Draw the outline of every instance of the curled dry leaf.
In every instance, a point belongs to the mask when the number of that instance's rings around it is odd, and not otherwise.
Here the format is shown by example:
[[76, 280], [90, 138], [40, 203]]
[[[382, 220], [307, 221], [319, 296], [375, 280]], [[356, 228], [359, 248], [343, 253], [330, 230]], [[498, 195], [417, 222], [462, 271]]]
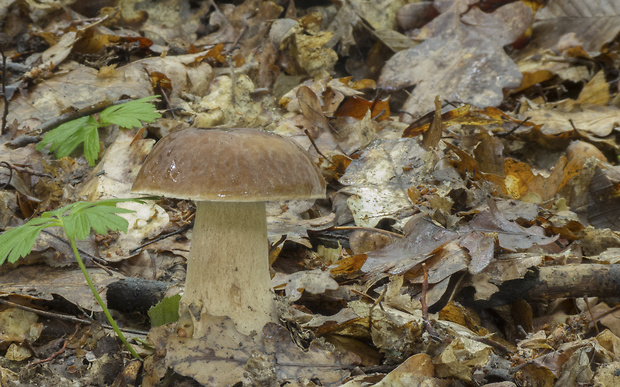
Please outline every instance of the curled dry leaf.
[[318, 269], [313, 270], [308, 270], [286, 275], [282, 274], [277, 275], [272, 281], [273, 288], [277, 288], [284, 287], [286, 297], [292, 302], [301, 298], [303, 292], [315, 294], [321, 294], [328, 290], [334, 290], [338, 289], [338, 284], [331, 276], [331, 272]]

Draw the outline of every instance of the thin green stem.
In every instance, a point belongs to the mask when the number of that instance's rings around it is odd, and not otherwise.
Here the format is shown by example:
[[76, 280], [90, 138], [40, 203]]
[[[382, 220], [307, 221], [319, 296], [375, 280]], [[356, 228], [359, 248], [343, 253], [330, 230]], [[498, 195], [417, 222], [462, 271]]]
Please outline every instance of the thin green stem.
[[88, 285], [96, 299], [103, 311], [113, 329], [117, 335], [135, 359], [141, 359], [137, 352], [134, 349], [128, 342], [119, 328], [102, 299], [97, 291], [87, 270], [78, 252], [76, 244], [74, 238], [69, 237], [70, 242], [74, 255], [81, 270], [85, 278]]

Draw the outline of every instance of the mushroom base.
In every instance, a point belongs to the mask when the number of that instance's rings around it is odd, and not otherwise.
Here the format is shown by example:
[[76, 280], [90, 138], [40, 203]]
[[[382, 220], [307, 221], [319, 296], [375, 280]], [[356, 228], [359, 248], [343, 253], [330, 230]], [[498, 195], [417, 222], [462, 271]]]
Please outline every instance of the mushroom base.
[[267, 322], [277, 322], [277, 315], [269, 270], [265, 202], [221, 202], [199, 201], [196, 205], [195, 222], [188, 261], [185, 290], [180, 302], [180, 318], [178, 327], [190, 336], [197, 338], [205, 336], [210, 328], [200, 321], [209, 321], [202, 316], [229, 316], [234, 321], [238, 331], [244, 334], [255, 332], [260, 333]]

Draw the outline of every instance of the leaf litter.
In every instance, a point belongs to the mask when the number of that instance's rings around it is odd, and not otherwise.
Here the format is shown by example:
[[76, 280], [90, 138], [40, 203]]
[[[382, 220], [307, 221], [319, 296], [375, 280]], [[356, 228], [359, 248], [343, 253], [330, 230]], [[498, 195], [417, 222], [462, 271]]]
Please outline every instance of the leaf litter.
[[[8, 1], [0, 7], [0, 15], [13, 23], [2, 38], [6, 67], [2, 74], [8, 103], [0, 138], [0, 227], [4, 232], [76, 201], [129, 198], [134, 175], [157, 139], [189, 126], [258, 127], [290, 137], [309, 152], [329, 184], [327, 200], [269, 204], [270, 264], [281, 320], [251, 338], [237, 332], [228, 318], [212, 317], [212, 334], [204, 342], [183, 336], [183, 321], [151, 329], [147, 317], [115, 305], [124, 327], [132, 330], [145, 365], [140, 372], [98, 322], [101, 311], [68, 258], [72, 251], [60, 235], [45, 231], [26, 258], [0, 266], [0, 316], [9, 320], [0, 337], [2, 379], [26, 385], [48, 373], [50, 384], [93, 384], [172, 385], [191, 379], [203, 385], [419, 385], [482, 385], [499, 381], [515, 385], [615, 385], [620, 345], [616, 285], [619, 218], [617, 157], [618, 101], [618, 8], [601, 0], [587, 7], [571, 0], [493, 4], [457, 0], [415, 4], [399, 1], [330, 3], [306, 9], [303, 2], [246, 1], [227, 3], [169, 0], [147, 9], [141, 2], [125, 1], [120, 10], [68, 1], [66, 7]], [[112, 293], [114, 282], [133, 276], [165, 286], [168, 296], [182, 292], [194, 208], [191, 202], [164, 199], [123, 205], [136, 212], [123, 214], [129, 232], [108, 231], [102, 225], [79, 246], [99, 291]], [[112, 124], [98, 129], [86, 148], [63, 143], [60, 160], [37, 145], [46, 132], [75, 119], [138, 127], [125, 131]], [[162, 119], [108, 123], [105, 110], [120, 100], [157, 96]], [[142, 299], [141, 289], [124, 297]]]

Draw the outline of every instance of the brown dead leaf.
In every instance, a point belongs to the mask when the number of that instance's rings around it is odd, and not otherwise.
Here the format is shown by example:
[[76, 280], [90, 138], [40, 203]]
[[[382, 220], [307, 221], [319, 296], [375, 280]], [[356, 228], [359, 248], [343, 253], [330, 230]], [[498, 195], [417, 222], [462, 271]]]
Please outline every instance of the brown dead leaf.
[[[302, 114], [321, 131], [329, 131], [330, 129], [326, 116], [325, 118], [321, 104], [315, 92], [306, 86], [302, 86], [297, 89], [296, 95]], [[318, 137], [318, 132], [316, 129], [313, 133], [311, 132], [313, 138]]]
[[[101, 308], [92, 294], [80, 269], [71, 270], [64, 268], [45, 267], [42, 271], [40, 266], [24, 266], [0, 272], [0, 281], [3, 285], [0, 290], [0, 294], [18, 294], [52, 301], [54, 294], [58, 295], [86, 310], [100, 312]], [[120, 274], [97, 268], [89, 268], [89, 273], [97, 289], [102, 290], [111, 283], [124, 277]]]
[[369, 101], [361, 97], [353, 96], [345, 99], [334, 114], [336, 117], [343, 116], [352, 117], [358, 119], [362, 119], [369, 110], [371, 113], [371, 118], [379, 121], [389, 119], [390, 115], [389, 98], [384, 99], [382, 100], [378, 99], [371, 101]]
[[[489, 124], [490, 122], [479, 117], [475, 117], [470, 114], [471, 105], [464, 105], [456, 109], [451, 110], [441, 114], [441, 118], [442, 124], [446, 127], [457, 124], [478, 125]], [[403, 137], [413, 137], [425, 133], [429, 128], [435, 116], [435, 111], [431, 111], [420, 118], [408, 126], [403, 132]]]
[[434, 104], [435, 102], [435, 112], [432, 121], [428, 130], [424, 132], [422, 142], [424, 149], [428, 151], [435, 148], [438, 144], [441, 139], [443, 128], [441, 112], [441, 102], [438, 94], [437, 96], [436, 94]]
[[464, 337], [458, 337], [449, 344], [433, 362], [435, 367], [437, 377], [456, 377], [462, 380], [471, 382], [472, 369], [481, 367], [487, 363], [492, 351], [491, 347], [474, 340]]
[[336, 128], [338, 144], [341, 150], [346, 154], [351, 154], [365, 147], [377, 138], [378, 126], [377, 122], [371, 118], [371, 111], [367, 110], [365, 115], [359, 120], [348, 117], [343, 117], [337, 118], [334, 122]]
[[278, 272], [272, 280], [272, 285], [276, 290], [284, 288], [286, 296], [291, 303], [301, 298], [304, 291], [313, 294], [321, 294], [328, 290], [334, 290], [338, 289], [338, 284], [331, 276], [331, 272], [318, 269], [295, 272], [287, 275]]
[[340, 260], [334, 265], [332, 267], [330, 271], [332, 276], [335, 278], [344, 277], [348, 277], [356, 275], [360, 270], [364, 264], [367, 257], [367, 254], [358, 254], [348, 257], [346, 257]]
[[481, 319], [476, 313], [476, 312], [457, 303], [449, 302], [439, 313], [439, 319], [453, 322], [469, 329], [479, 335], [484, 336], [489, 334], [489, 331], [485, 328], [480, 326]]
[[548, 177], [538, 174], [534, 174], [528, 164], [520, 162], [510, 158], [505, 160], [504, 169], [506, 187], [511, 196], [515, 198], [522, 198], [532, 193], [537, 195], [542, 201], [546, 201], [554, 196], [559, 188], [567, 161], [565, 157], [561, 157], [556, 164]]
[[496, 137], [488, 135], [487, 133], [482, 133], [481, 140], [475, 148], [473, 153], [481, 172], [503, 177], [505, 172], [504, 165], [504, 155], [503, 157], [504, 146], [501, 140]]
[[486, 234], [481, 232], [474, 231], [458, 241], [459, 245], [466, 248], [468, 250], [471, 257], [471, 261], [468, 269], [471, 274], [478, 274], [486, 268], [494, 258], [495, 246], [495, 236]]
[[536, 13], [535, 22], [533, 27], [532, 40], [526, 48], [520, 55], [523, 57], [532, 55], [534, 53], [550, 49], [557, 49], [562, 38], [568, 34], [574, 34], [574, 40], [578, 41], [585, 51], [594, 54], [600, 51], [603, 45], [613, 39], [620, 30], [619, 16], [620, 10], [617, 3], [599, 0], [591, 1], [586, 4], [577, 0], [551, 0], [547, 5]]
[[530, 117], [530, 122], [542, 125], [541, 133], [547, 135], [557, 135], [574, 131], [573, 124], [576, 129], [597, 137], [604, 137], [611, 134], [615, 126], [620, 120], [620, 109], [614, 106], [604, 106], [596, 105], [574, 108], [574, 104], [549, 104], [539, 108], [528, 110], [522, 114], [523, 118]]
[[318, 378], [323, 384], [337, 384], [350, 374], [344, 366], [360, 362], [356, 355], [342, 355], [328, 345], [321, 347], [314, 341], [306, 351], [302, 350], [292, 341], [290, 333], [283, 327], [270, 323], [265, 326], [262, 335], [253, 338], [237, 332], [231, 320], [227, 318], [206, 316], [209, 320], [210, 334], [198, 340], [177, 336], [174, 324], [153, 328], [148, 336], [156, 349], [155, 355], [149, 358], [145, 363], [146, 382], [154, 386], [164, 375], [159, 371], [169, 368], [182, 375], [190, 377], [205, 385], [233, 385], [239, 382], [251, 384], [259, 382], [264, 385], [271, 385], [284, 382], [292, 383], [311, 378]]
[[113, 73], [100, 77], [97, 70], [89, 67], [75, 64], [64, 73], [58, 74], [35, 87], [26, 95], [19, 95], [12, 100], [7, 120], [11, 122], [17, 119], [20, 128], [34, 129], [42, 123], [57, 117], [71, 109], [81, 109], [105, 101], [116, 101], [122, 97], [139, 98], [153, 94], [149, 72], [154, 71], [162, 72], [171, 80], [173, 91], [169, 97], [171, 104], [187, 105], [178, 94], [183, 91], [201, 96], [205, 94], [211, 81], [211, 68], [207, 63], [200, 64], [199, 59], [202, 53], [172, 57], [157, 57], [140, 60], [116, 69]]
[[411, 215], [411, 209], [412, 205], [406, 191], [408, 187], [422, 185], [425, 180], [432, 175], [432, 170], [436, 162], [436, 155], [432, 152], [426, 152], [415, 139], [401, 138], [401, 139], [376, 142], [367, 147], [361, 157], [352, 161], [345, 173], [340, 179], [340, 183], [347, 185], [340, 191], [352, 195], [347, 201], [348, 205], [352, 212], [357, 226], [366, 227], [374, 227], [381, 219], [390, 217], [398, 219], [402, 217]]
[[[503, 98], [502, 88], [517, 88], [521, 82], [521, 74], [511, 59], [507, 57], [502, 48], [503, 45], [510, 43], [525, 31], [530, 23], [532, 13], [530, 8], [519, 2], [507, 5], [490, 14], [485, 14], [473, 7], [465, 16], [461, 16], [467, 9], [465, 2], [454, 2], [451, 8], [432, 21], [427, 27], [433, 35], [417, 47], [397, 53], [385, 65], [379, 79], [379, 86], [388, 89], [404, 88], [415, 84], [416, 88], [402, 108], [416, 118], [432, 109], [431, 99], [439, 90], [446, 100], [453, 100], [483, 107], [498, 105]], [[413, 120], [405, 118], [409, 123]]]
[[399, 9], [408, 2], [405, 0], [379, 0], [371, 2], [368, 2], [364, 0], [352, 0], [350, 3], [355, 12], [375, 30], [391, 30], [396, 28], [396, 21], [395, 17]]
[[[500, 211], [494, 200], [488, 201], [489, 209], [478, 214], [466, 227], [474, 231], [480, 231], [484, 233], [493, 233], [497, 235], [497, 239], [500, 247], [512, 251], [519, 251], [526, 250], [534, 246], [544, 246], [554, 243], [558, 238], [558, 236], [546, 236], [544, 230], [538, 226], [523, 227], [513, 221], [509, 221]], [[464, 230], [460, 232], [463, 234]]]
[[467, 153], [456, 146], [448, 142], [444, 142], [448, 147], [452, 151], [458, 156], [460, 160], [452, 162], [457, 169], [464, 175], [470, 175], [474, 181], [478, 181], [483, 180], [493, 184], [493, 185], [499, 192], [503, 194], [507, 193], [507, 188], [505, 182], [505, 178], [497, 175], [482, 172], [476, 160]]
[[434, 4], [426, 2], [422, 2], [420, 3], [409, 3], [400, 8], [397, 14], [397, 21], [399, 25], [403, 30], [408, 31], [422, 27], [440, 14]]
[[[430, 356], [426, 354], [417, 354], [410, 357], [387, 375], [378, 383], [373, 386], [378, 387], [388, 387], [392, 386], [396, 387], [405, 386], [420, 385], [424, 383], [430, 383], [430, 378], [437, 383], [441, 379], [433, 379], [434, 375], [434, 367]], [[443, 381], [447, 385], [448, 381]], [[442, 384], [434, 384], [438, 386]]]
[[599, 71], [584, 87], [577, 98], [576, 103], [581, 105], [582, 104], [605, 105], [610, 101], [610, 86], [605, 79], [605, 75], [604, 71]]
[[393, 274], [402, 274], [417, 265], [429, 258], [429, 254], [452, 240], [457, 238], [458, 234], [440, 227], [422, 214], [417, 214], [410, 219], [406, 226], [405, 238], [398, 240], [384, 248], [367, 254], [368, 257], [361, 271], [374, 275], [383, 272], [389, 272]]
[[587, 205], [588, 211], [588, 218], [591, 224], [599, 228], [610, 228], [613, 230], [620, 230], [620, 168], [616, 167], [607, 168], [597, 167], [590, 183], [589, 188], [590, 200]]
[[400, 235], [386, 232], [382, 230], [374, 229], [361, 229], [359, 230], [355, 230], [349, 237], [349, 242], [350, 248], [354, 254], [361, 254], [381, 249], [399, 239]]

